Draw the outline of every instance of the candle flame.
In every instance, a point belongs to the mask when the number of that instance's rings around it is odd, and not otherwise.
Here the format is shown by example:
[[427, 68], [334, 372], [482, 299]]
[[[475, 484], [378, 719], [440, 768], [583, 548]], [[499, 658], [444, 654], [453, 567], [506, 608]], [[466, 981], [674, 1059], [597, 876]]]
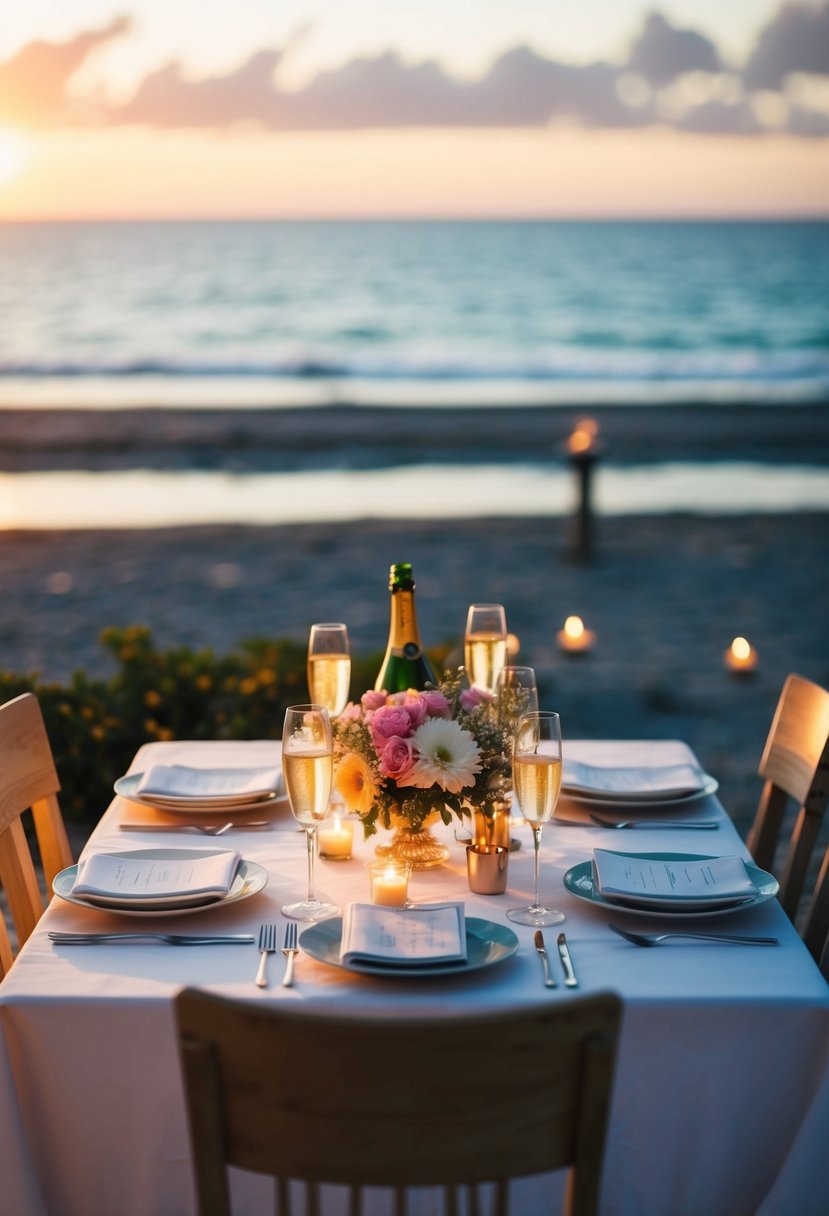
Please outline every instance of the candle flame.
[[338, 833], [341, 830], [342, 826], [341, 816], [339, 814], [335, 814], [333, 818], [333, 830]]
[[583, 452], [590, 450], [598, 434], [599, 428], [595, 420], [588, 418], [583, 418], [577, 422], [567, 442], [569, 450], [574, 453]]
[[580, 616], [572, 615], [567, 617], [564, 623], [564, 632], [567, 637], [572, 640], [577, 640], [581, 638], [585, 631], [584, 624]]
[[748, 641], [743, 637], [736, 637], [732, 642], [731, 647], [731, 651], [736, 660], [746, 660], [749, 656], [751, 652], [751, 647]]

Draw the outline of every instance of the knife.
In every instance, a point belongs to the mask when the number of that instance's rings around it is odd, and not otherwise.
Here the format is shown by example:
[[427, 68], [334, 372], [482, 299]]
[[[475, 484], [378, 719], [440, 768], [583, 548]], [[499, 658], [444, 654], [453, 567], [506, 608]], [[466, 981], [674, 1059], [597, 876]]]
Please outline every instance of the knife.
[[556, 987], [556, 983], [551, 973], [548, 957], [541, 930], [537, 930], [534, 936], [534, 942], [535, 948], [541, 958], [544, 974], [544, 980], [545, 986], [552, 988]]
[[246, 934], [224, 935], [198, 935], [170, 934], [151, 931], [143, 932], [129, 932], [95, 933], [49, 931], [48, 936], [54, 943], [68, 945], [92, 945], [123, 941], [148, 941], [153, 940], [179, 946], [249, 944], [255, 940], [253, 935]]
[[564, 932], [560, 932], [557, 938], [557, 943], [559, 955], [565, 972], [565, 986], [572, 988], [578, 986], [578, 981], [575, 974], [565, 936]]

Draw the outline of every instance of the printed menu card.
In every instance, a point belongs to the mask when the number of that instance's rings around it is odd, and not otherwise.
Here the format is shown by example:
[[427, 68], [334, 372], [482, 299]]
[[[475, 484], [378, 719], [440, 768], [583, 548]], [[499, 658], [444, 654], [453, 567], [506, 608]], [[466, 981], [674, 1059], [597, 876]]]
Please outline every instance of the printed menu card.
[[178, 857], [175, 850], [164, 850], [162, 855], [152, 856], [152, 850], [139, 850], [134, 853], [125, 852], [93, 854], [79, 866], [71, 893], [90, 902], [127, 905], [157, 904], [166, 903], [177, 906], [189, 903], [204, 903], [224, 898], [228, 894], [242, 854], [232, 851], [198, 853], [184, 849]]
[[422, 904], [412, 908], [391, 908], [372, 904], [354, 903], [348, 907], [344, 918], [340, 958], [343, 964], [358, 963], [383, 964], [392, 967], [421, 966], [428, 963], [436, 965], [466, 960], [466, 942], [464, 908], [462, 901], [436, 904]]
[[686, 855], [678, 855], [665, 859], [595, 849], [593, 856], [594, 881], [602, 897], [621, 903], [675, 910], [704, 910], [743, 902], [756, 896], [757, 890], [746, 869], [743, 859], [738, 856], [703, 858]]

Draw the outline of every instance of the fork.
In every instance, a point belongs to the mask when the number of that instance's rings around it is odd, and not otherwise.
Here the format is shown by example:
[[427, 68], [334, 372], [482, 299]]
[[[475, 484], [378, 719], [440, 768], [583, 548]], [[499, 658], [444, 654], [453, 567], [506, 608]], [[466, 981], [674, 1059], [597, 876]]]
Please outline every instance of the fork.
[[218, 836], [222, 835], [232, 828], [241, 829], [249, 829], [260, 828], [268, 826], [268, 821], [262, 821], [235, 823], [231, 821], [222, 825], [182, 824], [156, 824], [122, 823], [118, 826], [124, 831], [177, 832], [188, 830], [195, 831], [208, 836]]
[[589, 812], [589, 817], [594, 824], [609, 829], [634, 829], [638, 827], [661, 829], [683, 829], [712, 830], [718, 828], [718, 822], [713, 820], [675, 821], [645, 820], [609, 820], [593, 812]]
[[633, 944], [643, 947], [651, 947], [670, 938], [692, 939], [699, 940], [734, 944], [770, 946], [779, 944], [776, 937], [730, 935], [722, 934], [709, 934], [683, 931], [658, 934], [639, 933], [624, 929], [612, 924], [608, 924], [608, 928]]
[[286, 966], [282, 982], [282, 986], [289, 987], [293, 985], [293, 971], [294, 963], [299, 951], [297, 940], [297, 924], [293, 921], [289, 921], [286, 926], [282, 951], [287, 960]]
[[255, 981], [256, 985], [260, 987], [267, 987], [267, 958], [270, 953], [275, 953], [277, 947], [276, 942], [277, 938], [276, 927], [275, 923], [263, 923], [260, 927], [258, 946], [261, 956], [260, 962]]

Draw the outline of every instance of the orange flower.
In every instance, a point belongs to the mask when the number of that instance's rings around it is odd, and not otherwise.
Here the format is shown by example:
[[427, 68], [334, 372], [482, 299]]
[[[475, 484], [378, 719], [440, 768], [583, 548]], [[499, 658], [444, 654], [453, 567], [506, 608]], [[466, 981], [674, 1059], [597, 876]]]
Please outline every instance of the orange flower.
[[337, 767], [334, 782], [336, 788], [342, 797], [348, 810], [363, 815], [369, 812], [377, 793], [376, 785], [371, 770], [363, 757], [353, 752], [345, 755]]

